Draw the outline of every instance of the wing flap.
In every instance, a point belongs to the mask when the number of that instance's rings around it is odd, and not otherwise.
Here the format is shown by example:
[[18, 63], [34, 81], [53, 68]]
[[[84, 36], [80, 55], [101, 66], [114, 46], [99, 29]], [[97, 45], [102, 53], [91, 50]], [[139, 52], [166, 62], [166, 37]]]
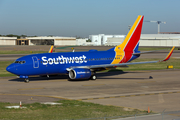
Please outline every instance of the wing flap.
[[93, 65], [88, 67], [91, 69], [98, 68], [102, 68], [102, 67], [106, 68], [111, 67], [123, 67], [128, 65], [141, 64], [154, 63], [160, 62], [158, 61], [148, 61], [146, 62], [139, 62], [127, 63], [113, 64], [109, 64], [97, 65]]
[[128, 65], [143, 64], [154, 63], [161, 62], [169, 60], [169, 59], [171, 56], [175, 47], [174, 46], [168, 54], [167, 57], [163, 60], [153, 61], [139, 62], [127, 63], [113, 64], [106, 64], [98, 65], [84, 66], [76, 66], [66, 69], [69, 70], [67, 69], [80, 68], [87, 68], [92, 69], [103, 68], [118, 67], [123, 67]]

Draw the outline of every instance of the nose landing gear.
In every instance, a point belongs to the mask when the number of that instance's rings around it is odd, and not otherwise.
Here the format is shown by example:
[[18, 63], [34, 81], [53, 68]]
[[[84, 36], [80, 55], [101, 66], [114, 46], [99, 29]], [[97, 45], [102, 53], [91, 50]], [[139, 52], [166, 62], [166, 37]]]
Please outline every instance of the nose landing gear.
[[29, 83], [29, 77], [24, 75], [21, 75], [17, 77], [22, 78], [23, 78], [25, 83]]
[[29, 83], [29, 79], [27, 77], [24, 81], [25, 83]]

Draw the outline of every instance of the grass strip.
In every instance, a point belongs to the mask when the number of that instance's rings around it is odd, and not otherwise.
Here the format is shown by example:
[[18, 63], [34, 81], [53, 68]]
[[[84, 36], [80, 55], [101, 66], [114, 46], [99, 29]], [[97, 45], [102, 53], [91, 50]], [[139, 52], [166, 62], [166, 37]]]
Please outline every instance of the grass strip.
[[0, 61], [0, 77], [14, 76], [15, 76], [15, 75], [6, 71], [6, 67], [15, 61]]
[[[126, 68], [120, 67], [116, 68], [119, 69], [120, 69], [124, 71], [130, 71], [145, 70], [160, 70], [167, 69], [168, 64], [169, 65], [173, 65], [173, 69], [180, 69], [180, 59], [176, 59], [172, 58], [170, 60], [163, 62], [153, 63], [147, 64], [143, 64], [129, 65], [130, 66]], [[138, 59], [132, 61], [132, 62], [136, 62], [151, 61], [157, 61], [160, 59], [142, 59], [138, 58]]]
[[25, 51], [21, 50], [23, 51], [10, 50], [2, 50], [1, 49], [0, 54], [30, 54], [43, 53], [47, 53], [49, 51]]
[[[2, 50], [1, 49], [0, 54], [30, 54], [43, 53], [47, 53], [49, 49], [47, 51], [43, 51], [33, 50], [30, 51], [26, 50]], [[90, 50], [83, 47], [81, 48], [75, 48], [79, 46], [62, 46], [64, 47], [59, 47], [55, 48], [56, 53], [58, 51], [59, 52], [69, 52], [73, 50], [70, 48], [74, 47], [76, 51], [86, 51]], [[172, 47], [139, 47], [139, 51], [147, 51], [162, 50], [166, 50], [168, 51], [169, 50], [170, 52], [171, 48]], [[174, 50], [178, 50], [177, 46]], [[60, 49], [64, 51], [59, 51], [58, 49]], [[105, 49], [103, 50], [108, 50], [109, 48]], [[112, 47], [113, 49], [113, 46]], [[57, 51], [56, 50], [57, 48]]]
[[61, 105], [46, 105], [38, 103], [28, 104], [23, 104], [24, 107], [28, 107], [24, 109], [9, 109], [4, 107], [7, 106], [16, 105], [18, 104], [6, 103], [0, 103], [0, 119], [17, 120], [25, 120], [23, 119], [30, 120], [47, 120], [52, 119], [50, 120], [57, 119], [61, 119], [59, 120], [66, 119], [75, 119], [92, 118], [96, 118], [108, 116], [128, 116], [138, 114], [144, 114], [148, 112], [146, 111], [141, 111], [137, 109], [125, 109], [122, 107], [108, 106], [86, 102], [79, 101], [73, 100], [62, 100], [57, 102], [62, 103]]

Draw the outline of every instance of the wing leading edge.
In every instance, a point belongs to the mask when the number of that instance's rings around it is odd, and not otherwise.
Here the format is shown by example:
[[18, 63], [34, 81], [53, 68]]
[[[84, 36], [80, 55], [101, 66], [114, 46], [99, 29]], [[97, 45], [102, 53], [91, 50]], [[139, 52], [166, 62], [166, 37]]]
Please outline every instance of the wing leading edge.
[[169, 59], [171, 56], [175, 47], [174, 46], [168, 54], [166, 58], [162, 60], [154, 61], [139, 62], [127, 63], [112, 64], [104, 64], [98, 65], [84, 66], [80, 66], [72, 67], [69, 69], [76, 68], [87, 68], [91, 69], [106, 68], [119, 67], [123, 67], [128, 65], [141, 64], [154, 63], [161, 62], [169, 60]]

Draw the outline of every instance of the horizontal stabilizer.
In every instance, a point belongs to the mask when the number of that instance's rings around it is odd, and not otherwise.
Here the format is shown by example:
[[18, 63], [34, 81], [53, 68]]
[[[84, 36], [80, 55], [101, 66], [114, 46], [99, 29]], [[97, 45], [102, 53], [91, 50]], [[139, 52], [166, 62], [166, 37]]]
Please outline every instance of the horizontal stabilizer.
[[133, 53], [133, 55], [145, 54], [158, 52], [159, 51], [164, 51], [162, 50], [156, 50], [152, 51], [146, 51], [137, 53]]
[[87, 66], [91, 69], [102, 67], [101, 68], [103, 67], [105, 68], [112, 67], [120, 67], [130, 65], [141, 64], [154, 63], [161, 62], [169, 60], [169, 59], [171, 56], [175, 47], [173, 47], [167, 56], [164, 60], [153, 61], [139, 62], [126, 63], [114, 64], [109, 64], [97, 65]]

